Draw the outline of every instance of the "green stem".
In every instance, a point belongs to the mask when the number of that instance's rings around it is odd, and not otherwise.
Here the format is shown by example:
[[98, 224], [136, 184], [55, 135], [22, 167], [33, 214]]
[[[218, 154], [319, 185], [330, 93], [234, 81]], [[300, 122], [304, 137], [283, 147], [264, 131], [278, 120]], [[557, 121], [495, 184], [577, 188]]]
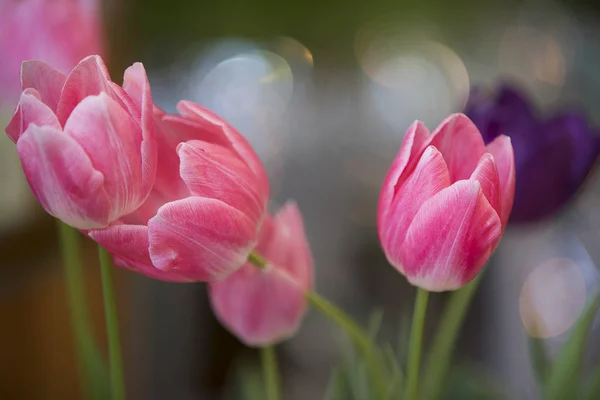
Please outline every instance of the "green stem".
[[281, 398], [280, 391], [280, 381], [275, 350], [273, 346], [267, 346], [262, 348], [261, 349], [261, 355], [266, 397], [267, 400], [278, 400]]
[[99, 254], [103, 292], [105, 313], [109, 352], [110, 374], [112, 400], [125, 400], [125, 389], [121, 356], [121, 348], [119, 336], [118, 319], [111, 274], [112, 261], [110, 255], [106, 250], [99, 246]]
[[81, 241], [77, 230], [57, 220], [64, 271], [71, 324], [73, 330], [77, 356], [79, 373], [83, 383], [83, 388], [86, 398], [101, 400], [105, 389], [103, 377], [105, 372], [103, 360], [93, 337], [92, 332], [85, 293], [85, 283], [81, 250]]
[[413, 316], [410, 338], [410, 344], [408, 356], [407, 375], [407, 383], [405, 397], [406, 400], [416, 400], [418, 397], [418, 383], [423, 333], [429, 292], [418, 287]]
[[339, 326], [349, 335], [352, 340], [362, 353], [370, 367], [371, 377], [375, 385], [376, 399], [381, 399], [385, 397], [385, 384], [377, 358], [377, 350], [373, 344], [368, 334], [355, 323], [345, 312], [316, 293], [311, 291], [307, 293], [307, 299], [312, 306]]
[[464, 320], [466, 316], [470, 302], [477, 290], [483, 274], [481, 272], [472, 282], [452, 294], [448, 303], [445, 308], [429, 353], [423, 382], [425, 387], [428, 392], [426, 397], [427, 399], [436, 400], [441, 394], [443, 386], [450, 364], [453, 350], [458, 337]]

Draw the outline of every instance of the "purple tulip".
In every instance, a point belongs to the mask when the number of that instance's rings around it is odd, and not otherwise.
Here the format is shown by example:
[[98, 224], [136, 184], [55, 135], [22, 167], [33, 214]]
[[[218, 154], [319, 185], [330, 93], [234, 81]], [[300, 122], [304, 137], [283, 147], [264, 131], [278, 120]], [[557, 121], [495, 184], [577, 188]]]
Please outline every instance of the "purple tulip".
[[513, 86], [504, 83], [494, 93], [486, 92], [480, 89], [474, 89], [465, 108], [465, 112], [479, 129], [487, 144], [503, 133], [510, 137], [514, 148], [516, 171], [516, 190], [514, 204], [510, 222], [533, 222], [551, 216], [576, 194], [593, 166], [600, 151], [600, 137], [596, 129], [590, 126], [584, 114], [578, 111], [561, 112], [544, 119], [540, 117], [534, 107], [521, 91]]

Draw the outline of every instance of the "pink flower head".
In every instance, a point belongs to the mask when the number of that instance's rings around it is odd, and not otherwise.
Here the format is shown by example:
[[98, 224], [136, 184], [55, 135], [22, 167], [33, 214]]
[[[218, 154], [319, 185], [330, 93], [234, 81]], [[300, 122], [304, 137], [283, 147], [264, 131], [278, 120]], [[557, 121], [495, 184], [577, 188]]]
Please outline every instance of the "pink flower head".
[[41, 60], [53, 66], [59, 71], [66, 74], [82, 59], [92, 54], [103, 54], [100, 0], [0, 0], [0, 52], [2, 59], [0, 66], [0, 96], [8, 102], [18, 101], [18, 87], [19, 69], [23, 61], [32, 59]]
[[515, 187], [515, 171], [512, 145], [508, 136], [499, 136], [486, 147], [480, 133], [473, 123], [463, 114], [456, 114], [449, 117], [431, 134], [421, 121], [416, 121], [408, 130], [398, 153], [386, 177], [380, 194], [378, 210], [378, 230], [381, 243], [389, 262], [405, 275], [410, 283], [430, 291], [454, 290], [470, 282], [481, 269], [500, 241], [512, 207]]
[[313, 279], [313, 266], [309, 246], [306, 239], [301, 215], [295, 203], [287, 203], [274, 217], [266, 220], [261, 233], [259, 243], [255, 251], [267, 260], [267, 265], [262, 270], [248, 263], [225, 280], [210, 284], [210, 297], [214, 311], [221, 322], [247, 346], [261, 346], [273, 344], [292, 336], [298, 328], [306, 308], [306, 292], [311, 288]]
[[221, 280], [244, 264], [257, 242], [260, 228], [265, 216], [269, 195], [269, 184], [263, 165], [246, 140], [232, 127], [216, 115], [194, 103], [183, 101], [177, 105], [181, 115], [166, 114], [157, 108], [153, 109], [158, 153], [158, 168], [151, 194], [142, 206], [105, 229], [88, 231], [88, 235], [114, 255], [117, 264], [157, 279], [184, 282]]
[[151, 90], [144, 68], [139, 62], [125, 70], [123, 88], [112, 82], [104, 63], [99, 56], [89, 56], [83, 60], [66, 76], [43, 62], [29, 61], [23, 63], [21, 74], [22, 94], [17, 108], [5, 132], [16, 144], [26, 177], [35, 196], [47, 212], [74, 227], [81, 229], [101, 228], [134, 211], [146, 200], [155, 179], [156, 163], [156, 144], [153, 133]]

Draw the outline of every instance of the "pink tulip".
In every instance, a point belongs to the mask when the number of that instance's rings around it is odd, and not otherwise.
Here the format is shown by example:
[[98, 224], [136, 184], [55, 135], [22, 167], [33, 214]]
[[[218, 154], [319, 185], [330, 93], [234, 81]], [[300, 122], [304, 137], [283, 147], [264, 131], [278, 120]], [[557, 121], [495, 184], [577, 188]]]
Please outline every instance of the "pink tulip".
[[100, 228], [136, 210], [147, 198], [154, 182], [156, 167], [156, 144], [153, 133], [151, 92], [144, 68], [139, 62], [125, 70], [123, 88], [111, 81], [105, 65], [99, 56], [91, 56], [84, 59], [66, 76], [41, 61], [24, 62], [21, 73], [22, 95], [13, 117], [5, 132], [16, 144], [25, 174], [33, 193], [47, 212], [68, 224], [80, 229]]
[[101, 13], [99, 0], [0, 0], [0, 52], [2, 61], [0, 67], [0, 104], [4, 99], [8, 104], [18, 100], [18, 89], [19, 69], [23, 61], [32, 59], [41, 60], [53, 66], [61, 72], [66, 74], [84, 57], [95, 54], [102, 54], [102, 30], [100, 17]]
[[219, 320], [234, 334], [248, 346], [264, 346], [283, 340], [293, 335], [298, 328], [306, 308], [305, 294], [311, 288], [313, 267], [309, 246], [306, 239], [301, 214], [294, 203], [287, 203], [273, 218], [266, 221], [262, 230], [259, 243], [255, 251], [267, 260], [266, 268], [260, 269], [249, 263], [223, 281], [210, 284], [210, 297], [213, 308]]
[[194, 103], [183, 101], [178, 106], [181, 115], [172, 115], [155, 108], [154, 115], [158, 153], [158, 167], [154, 186], [150, 195], [142, 206], [105, 229], [88, 231], [88, 235], [113, 254], [117, 264], [157, 279], [183, 282], [220, 280], [224, 278], [243, 265], [257, 242], [260, 228], [265, 216], [269, 193], [269, 185], [265, 170], [258, 157], [247, 142], [237, 131], [216, 115]]
[[408, 130], [398, 153], [385, 179], [380, 196], [378, 210], [378, 230], [381, 243], [389, 262], [405, 275], [411, 284], [430, 291], [456, 290], [472, 280], [481, 269], [500, 241], [512, 207], [515, 187], [515, 171], [512, 146], [508, 136], [500, 136], [486, 147], [480, 133], [473, 123], [463, 114], [456, 114], [449, 117], [431, 134], [421, 121], [416, 121]]

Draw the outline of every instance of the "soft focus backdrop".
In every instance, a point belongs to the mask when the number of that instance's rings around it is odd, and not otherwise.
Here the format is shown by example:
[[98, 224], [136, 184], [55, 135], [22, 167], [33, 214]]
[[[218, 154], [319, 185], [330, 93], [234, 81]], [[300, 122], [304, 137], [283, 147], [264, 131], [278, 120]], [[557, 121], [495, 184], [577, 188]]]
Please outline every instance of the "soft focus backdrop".
[[[384, 309], [383, 336], [396, 337], [403, 314], [410, 310], [414, 290], [387, 263], [379, 247], [375, 225], [376, 203], [381, 183], [410, 122], [420, 118], [432, 129], [449, 113], [462, 111], [472, 87], [494, 88], [501, 80], [510, 80], [528, 94], [542, 112], [576, 104], [594, 124], [600, 123], [600, 48], [599, 9], [590, 2], [526, 1], [365, 1], [323, 2], [315, 1], [279, 2], [129, 0], [105, 2], [102, 13], [107, 39], [106, 55], [115, 81], [133, 61], [142, 61], [149, 73], [155, 104], [171, 112], [179, 99], [189, 99], [203, 104], [227, 119], [248, 138], [264, 161], [271, 179], [274, 210], [288, 198], [296, 199], [303, 214], [315, 261], [317, 289], [364, 322], [377, 305]], [[492, 261], [469, 316], [457, 356], [457, 365], [497, 377], [517, 399], [536, 398], [525, 345], [528, 334], [544, 338], [552, 349], [559, 345], [588, 298], [600, 288], [600, 171], [592, 171], [578, 196], [557, 214], [541, 222], [510, 227]], [[0, 194], [0, 320], [0, 399], [80, 399], [54, 223], [34, 202], [24, 181], [14, 147], [5, 136], [0, 138], [0, 164], [3, 190]], [[217, 324], [208, 306], [204, 284], [182, 285], [153, 281], [125, 271], [117, 271], [119, 301], [128, 388], [132, 399], [235, 399], [236, 367], [256, 358]], [[309, 312], [298, 335], [279, 348], [287, 400], [322, 399], [338, 349], [337, 332], [317, 314]], [[87, 243], [88, 287], [98, 337], [103, 338], [102, 306], [94, 245]], [[427, 327], [433, 329], [445, 296], [434, 295]], [[600, 342], [588, 346], [588, 361], [598, 360]]]

